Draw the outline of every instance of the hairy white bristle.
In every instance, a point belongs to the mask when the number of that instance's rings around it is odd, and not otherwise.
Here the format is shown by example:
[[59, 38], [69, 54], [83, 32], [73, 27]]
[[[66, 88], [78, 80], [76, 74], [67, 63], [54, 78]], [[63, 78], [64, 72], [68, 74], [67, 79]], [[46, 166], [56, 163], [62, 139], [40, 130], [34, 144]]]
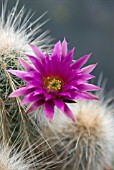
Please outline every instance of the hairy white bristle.
[[[9, 141], [7, 144], [3, 144], [3, 142], [0, 143], [0, 170], [47, 170], [47, 169], [52, 167], [59, 166], [59, 162], [53, 162], [52, 160], [54, 159], [54, 155], [50, 149], [48, 145], [47, 147], [46, 141], [44, 141], [40, 138], [34, 143], [28, 147], [24, 146], [24, 144], [22, 145], [19, 144], [18, 137], [17, 139], [14, 143], [13, 145], [9, 144], [10, 140]], [[52, 145], [51, 147], [53, 147]]]
[[30, 11], [26, 12], [26, 10], [24, 6], [19, 10], [18, 9], [18, 5], [19, 1], [17, 1], [15, 5], [11, 10], [10, 12], [8, 11], [7, 10], [7, 1], [5, 0], [2, 5], [2, 7], [0, 19], [0, 50], [4, 51], [5, 52], [6, 50], [13, 51], [11, 50], [28, 52], [30, 51], [30, 47], [27, 45], [30, 43], [34, 44], [38, 46], [42, 49], [49, 48], [50, 46], [49, 44], [51, 40], [48, 35], [47, 38], [46, 35], [48, 34], [48, 30], [43, 33], [41, 33], [41, 27], [48, 21], [44, 21], [43, 23], [39, 24], [41, 18], [45, 15], [45, 13], [34, 21], [31, 21], [31, 17], [32, 18], [34, 14], [30, 14], [32, 13]]
[[[54, 118], [51, 123], [50, 127], [53, 132], [53, 133], [44, 130], [44, 132], [48, 137], [52, 138], [52, 142], [56, 140], [60, 140], [59, 145], [55, 147], [55, 151], [59, 158], [68, 158], [63, 164], [63, 169], [68, 170], [70, 169], [75, 170], [103, 170], [107, 167], [111, 167], [113, 162], [114, 154], [114, 108], [113, 99], [112, 95], [107, 96], [109, 95], [104, 96], [103, 92], [101, 91], [102, 92], [97, 92], [97, 96], [101, 98], [101, 100], [97, 101], [78, 101], [78, 103], [74, 104], [69, 104], [69, 106], [73, 112], [77, 120], [75, 123], [70, 120], [65, 116], [63, 114], [61, 111], [57, 110], [56, 111]], [[61, 151], [60, 153], [60, 149], [61, 147]], [[47, 127], [46, 130], [48, 129]]]
[[20, 153], [16, 151], [12, 148], [8, 148], [10, 147], [4, 145], [0, 145], [0, 170], [29, 170], [30, 166], [31, 168], [30, 164], [24, 161], [24, 157], [23, 153], [20, 152]]

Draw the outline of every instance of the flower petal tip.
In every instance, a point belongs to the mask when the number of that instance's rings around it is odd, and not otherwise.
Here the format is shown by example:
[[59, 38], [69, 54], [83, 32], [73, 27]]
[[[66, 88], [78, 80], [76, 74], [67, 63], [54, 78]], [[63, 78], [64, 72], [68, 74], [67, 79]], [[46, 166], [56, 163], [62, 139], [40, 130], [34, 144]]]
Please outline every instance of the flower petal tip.
[[98, 62], [94, 64], [92, 64], [93, 68], [94, 70], [95, 68], [98, 64]]
[[96, 98], [96, 100], [102, 100], [100, 98]]
[[21, 103], [22, 106], [25, 104], [22, 100]]
[[91, 57], [92, 53], [92, 52], [86, 55], [87, 56], [87, 60]]
[[67, 41], [66, 40], [65, 36], [63, 41]]
[[33, 44], [29, 44], [29, 45], [31, 48], [35, 46]]
[[62, 43], [63, 44], [67, 45], [67, 42], [65, 36], [64, 39]]
[[93, 71], [95, 69], [98, 64], [98, 62], [94, 64], [92, 64], [93, 68]]
[[50, 124], [52, 120], [52, 117], [47, 117], [47, 118], [49, 122]]
[[92, 52], [87, 55], [89, 56], [93, 55], [92, 54]]
[[73, 117], [71, 118], [73, 122], [77, 123], [77, 121], [75, 117]]
[[10, 98], [16, 97], [13, 93], [15, 92], [13, 92], [7, 97]]
[[8, 97], [8, 99], [11, 98], [11, 93]]
[[18, 57], [19, 62], [21, 63], [23, 60], [21, 57]]
[[26, 112], [27, 116], [30, 112], [29, 109], [27, 109]]
[[16, 70], [4, 70], [8, 73], [12, 73]]
[[96, 90], [101, 90], [103, 89], [99, 87], [98, 86]]
[[9, 73], [11, 71], [9, 70], [5, 70], [5, 72]]

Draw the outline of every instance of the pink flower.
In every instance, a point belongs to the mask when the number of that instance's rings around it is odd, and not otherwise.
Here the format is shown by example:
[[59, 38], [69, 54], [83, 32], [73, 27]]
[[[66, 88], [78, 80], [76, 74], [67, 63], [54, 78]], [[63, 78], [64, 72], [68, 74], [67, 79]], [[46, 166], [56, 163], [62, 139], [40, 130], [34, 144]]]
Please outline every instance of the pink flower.
[[26, 71], [13, 70], [9, 70], [7, 71], [26, 81], [26, 83], [25, 87], [22, 87], [13, 92], [10, 96], [11, 97], [21, 96], [25, 96], [23, 100], [22, 99], [22, 104], [33, 103], [27, 108], [27, 113], [32, 112], [38, 108], [42, 105], [44, 105], [44, 110], [46, 117], [50, 120], [51, 120], [54, 114], [54, 106], [56, 106], [65, 114], [74, 121], [75, 121], [75, 119], [72, 112], [66, 103], [69, 102], [73, 102], [76, 100], [97, 100], [99, 99], [92, 94], [87, 91], [92, 91], [99, 90], [100, 88], [92, 84], [87, 83], [89, 82], [87, 81], [95, 77], [89, 73], [95, 68], [96, 64], [90, 65], [86, 67], [82, 68], [81, 68], [86, 62], [89, 58], [91, 54], [88, 54], [79, 59], [73, 63], [72, 63], [74, 52], [74, 47], [68, 54], [67, 51], [67, 43], [65, 39], [62, 43], [59, 41], [55, 45], [51, 56], [50, 57], [48, 53], [45, 54], [38, 48], [36, 46], [30, 45], [36, 55], [37, 56], [26, 55], [30, 59], [34, 66], [32, 66], [27, 62], [21, 58], [19, 59], [21, 63], [25, 70]]

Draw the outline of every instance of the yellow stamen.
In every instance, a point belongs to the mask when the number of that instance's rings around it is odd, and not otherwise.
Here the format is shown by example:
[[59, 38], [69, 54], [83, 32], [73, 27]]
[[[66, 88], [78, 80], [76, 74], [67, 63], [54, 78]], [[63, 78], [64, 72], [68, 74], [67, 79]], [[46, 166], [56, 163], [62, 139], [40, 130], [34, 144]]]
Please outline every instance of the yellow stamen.
[[50, 77], [44, 78], [44, 87], [47, 87], [49, 91], [53, 90], [58, 92], [62, 90], [63, 82], [64, 81], [60, 80], [60, 78], [52, 76]]

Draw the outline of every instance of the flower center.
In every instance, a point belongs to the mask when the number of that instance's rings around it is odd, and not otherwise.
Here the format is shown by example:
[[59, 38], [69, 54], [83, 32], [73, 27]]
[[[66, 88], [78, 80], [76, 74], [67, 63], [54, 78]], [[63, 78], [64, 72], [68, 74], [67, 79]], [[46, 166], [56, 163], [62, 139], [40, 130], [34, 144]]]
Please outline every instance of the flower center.
[[64, 81], [60, 80], [60, 78], [51, 76], [51, 77], [44, 78], [44, 83], [43, 85], [45, 88], [46, 86], [49, 92], [52, 90], [53, 90], [58, 92], [62, 90], [63, 82]]

